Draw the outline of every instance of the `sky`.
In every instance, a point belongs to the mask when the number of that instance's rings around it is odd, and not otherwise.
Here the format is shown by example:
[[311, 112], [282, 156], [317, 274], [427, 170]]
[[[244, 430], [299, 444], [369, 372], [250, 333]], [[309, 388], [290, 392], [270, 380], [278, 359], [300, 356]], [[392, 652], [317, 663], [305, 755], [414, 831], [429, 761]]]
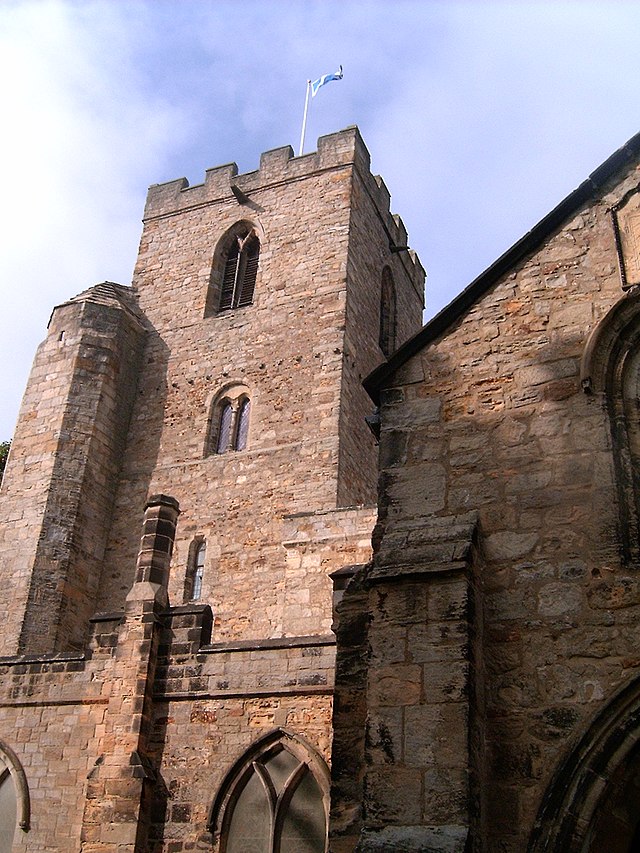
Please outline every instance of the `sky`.
[[621, 0], [510, 0], [176, 0], [0, 0], [0, 73], [3, 113], [0, 147], [4, 204], [0, 205], [0, 442], [11, 437], [36, 346], [45, 336], [51, 308], [104, 279], [129, 285], [141, 230], [141, 216], [148, 185], [186, 176], [192, 185], [203, 181], [205, 169], [235, 160], [241, 173], [257, 168], [261, 152], [290, 143], [298, 151], [306, 82], [344, 66], [344, 78], [322, 88], [311, 104], [304, 152], [315, 150], [317, 137], [357, 123], [370, 152], [373, 172], [382, 175], [427, 273], [426, 319], [436, 313], [639, 129], [640, 3]]

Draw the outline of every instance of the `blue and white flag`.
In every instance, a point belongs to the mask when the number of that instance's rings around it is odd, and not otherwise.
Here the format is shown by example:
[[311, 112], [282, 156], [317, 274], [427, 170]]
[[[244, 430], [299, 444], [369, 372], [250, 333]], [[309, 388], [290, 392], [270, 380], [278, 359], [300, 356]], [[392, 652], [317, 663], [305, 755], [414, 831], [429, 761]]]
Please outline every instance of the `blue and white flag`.
[[342, 65], [340, 65], [338, 71], [333, 74], [326, 74], [311, 83], [311, 89], [312, 97], [315, 97], [319, 89], [327, 83], [335, 80], [339, 80], [343, 78], [343, 72]]

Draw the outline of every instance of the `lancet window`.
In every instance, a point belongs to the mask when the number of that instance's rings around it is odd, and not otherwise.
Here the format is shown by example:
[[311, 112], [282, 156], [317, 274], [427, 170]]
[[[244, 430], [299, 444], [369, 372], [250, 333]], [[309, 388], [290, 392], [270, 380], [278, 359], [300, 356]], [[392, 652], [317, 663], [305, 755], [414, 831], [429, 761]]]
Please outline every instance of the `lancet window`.
[[192, 543], [190, 548], [185, 583], [185, 590], [184, 597], [185, 601], [198, 601], [202, 596], [203, 580], [204, 576], [206, 552], [206, 541], [201, 537], [196, 537]]

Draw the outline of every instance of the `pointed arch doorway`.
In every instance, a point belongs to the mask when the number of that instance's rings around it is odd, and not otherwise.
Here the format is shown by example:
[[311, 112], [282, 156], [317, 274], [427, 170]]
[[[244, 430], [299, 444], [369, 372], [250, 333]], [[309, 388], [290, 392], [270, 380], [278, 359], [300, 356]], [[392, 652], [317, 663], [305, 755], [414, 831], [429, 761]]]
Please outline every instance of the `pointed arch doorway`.
[[635, 853], [640, 850], [640, 675], [622, 689], [596, 717], [578, 742], [560, 765], [543, 798], [530, 841], [529, 853]]

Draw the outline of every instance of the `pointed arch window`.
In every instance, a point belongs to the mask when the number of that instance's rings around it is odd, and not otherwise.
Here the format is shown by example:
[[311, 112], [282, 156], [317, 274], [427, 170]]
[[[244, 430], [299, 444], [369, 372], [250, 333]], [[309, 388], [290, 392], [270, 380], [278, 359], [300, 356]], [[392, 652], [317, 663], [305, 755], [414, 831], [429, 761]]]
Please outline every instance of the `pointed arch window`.
[[640, 292], [636, 289], [620, 299], [592, 331], [583, 354], [581, 369], [581, 384], [587, 394], [596, 396], [608, 414], [616, 485], [618, 496], [618, 537], [624, 563], [640, 566], [640, 441], [640, 419], [638, 415], [640, 408]]
[[219, 310], [243, 307], [252, 303], [257, 273], [260, 244], [254, 228], [246, 235], [236, 235], [227, 251], [220, 296]]
[[380, 310], [379, 343], [380, 348], [387, 357], [396, 349], [396, 302], [395, 287], [391, 270], [385, 266], [382, 272], [381, 287]]
[[327, 845], [328, 772], [322, 758], [306, 744], [288, 733], [275, 732], [260, 742], [245, 754], [230, 771], [213, 806], [210, 829], [220, 834], [220, 853], [325, 853]]
[[229, 451], [238, 451], [245, 450], [248, 444], [251, 408], [251, 401], [245, 386], [235, 386], [227, 389], [213, 401], [209, 423], [209, 431], [205, 449], [205, 455], [214, 454], [223, 454]]
[[205, 317], [222, 312], [247, 306], [253, 302], [260, 254], [260, 242], [257, 230], [253, 224], [247, 221], [239, 221], [219, 241], [214, 256], [205, 307]]

